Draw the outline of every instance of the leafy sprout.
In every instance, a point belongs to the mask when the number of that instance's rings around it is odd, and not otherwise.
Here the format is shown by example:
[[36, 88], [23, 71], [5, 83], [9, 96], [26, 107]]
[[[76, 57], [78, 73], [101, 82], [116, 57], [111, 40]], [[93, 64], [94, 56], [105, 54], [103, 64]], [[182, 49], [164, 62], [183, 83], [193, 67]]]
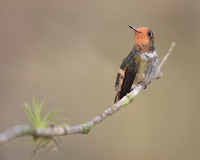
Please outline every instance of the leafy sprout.
[[[33, 98], [32, 102], [32, 106], [26, 103], [23, 104], [23, 107], [33, 127], [42, 129], [48, 127], [52, 125], [54, 126], [59, 125], [55, 122], [62, 120], [67, 120], [67, 118], [66, 117], [56, 116], [55, 115], [64, 110], [61, 108], [56, 108], [50, 111], [42, 117], [42, 110], [44, 106], [44, 100], [40, 101], [42, 102], [37, 102], [35, 98]], [[50, 146], [50, 149], [54, 149], [57, 148], [58, 150], [58, 144], [54, 138], [52, 137], [33, 137], [31, 141], [29, 141], [29, 145], [31, 143], [35, 143], [37, 144], [35, 149], [33, 152], [34, 155], [39, 149], [46, 147], [47, 145]]]

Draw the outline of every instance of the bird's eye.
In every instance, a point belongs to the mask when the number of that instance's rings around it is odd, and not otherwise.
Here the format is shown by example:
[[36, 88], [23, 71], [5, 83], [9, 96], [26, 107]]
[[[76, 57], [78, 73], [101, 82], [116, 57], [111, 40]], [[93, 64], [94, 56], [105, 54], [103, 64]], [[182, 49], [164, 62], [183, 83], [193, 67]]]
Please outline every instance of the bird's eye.
[[147, 34], [150, 38], [152, 36], [151, 32], [148, 32]]

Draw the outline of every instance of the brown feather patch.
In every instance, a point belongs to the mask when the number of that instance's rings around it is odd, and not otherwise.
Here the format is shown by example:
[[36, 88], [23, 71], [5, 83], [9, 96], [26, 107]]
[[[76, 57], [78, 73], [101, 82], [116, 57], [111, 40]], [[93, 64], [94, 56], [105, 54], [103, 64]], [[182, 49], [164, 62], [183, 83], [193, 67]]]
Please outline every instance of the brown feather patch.
[[114, 103], [115, 103], [120, 100], [120, 96], [119, 98], [121, 90], [121, 88], [122, 86], [125, 73], [125, 71], [121, 69], [119, 69], [119, 73], [118, 71], [116, 82], [115, 85], [115, 89], [117, 93], [116, 94], [115, 100]]

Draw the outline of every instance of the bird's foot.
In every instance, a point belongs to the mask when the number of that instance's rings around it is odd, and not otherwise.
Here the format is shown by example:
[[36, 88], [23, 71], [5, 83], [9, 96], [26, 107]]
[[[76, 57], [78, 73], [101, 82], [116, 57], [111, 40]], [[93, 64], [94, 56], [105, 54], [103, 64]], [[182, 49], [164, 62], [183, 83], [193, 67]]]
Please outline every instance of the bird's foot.
[[145, 90], [147, 87], [151, 82], [151, 81], [147, 83], [144, 83], [146, 82], [140, 83], [143, 87]]

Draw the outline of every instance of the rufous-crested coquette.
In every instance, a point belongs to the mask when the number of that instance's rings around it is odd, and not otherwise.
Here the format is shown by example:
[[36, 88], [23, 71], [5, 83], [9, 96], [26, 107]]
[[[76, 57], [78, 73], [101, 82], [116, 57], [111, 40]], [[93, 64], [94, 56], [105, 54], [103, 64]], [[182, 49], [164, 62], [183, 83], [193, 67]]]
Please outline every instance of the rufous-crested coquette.
[[132, 50], [128, 56], [123, 60], [118, 73], [115, 85], [116, 95], [114, 102], [116, 103], [128, 93], [131, 91], [139, 84], [143, 85], [145, 89], [149, 83], [154, 79], [156, 74], [158, 70], [158, 58], [154, 44], [154, 35], [152, 31], [148, 28], [144, 27], [135, 28], [129, 25], [129, 27], [135, 31], [135, 44]]

